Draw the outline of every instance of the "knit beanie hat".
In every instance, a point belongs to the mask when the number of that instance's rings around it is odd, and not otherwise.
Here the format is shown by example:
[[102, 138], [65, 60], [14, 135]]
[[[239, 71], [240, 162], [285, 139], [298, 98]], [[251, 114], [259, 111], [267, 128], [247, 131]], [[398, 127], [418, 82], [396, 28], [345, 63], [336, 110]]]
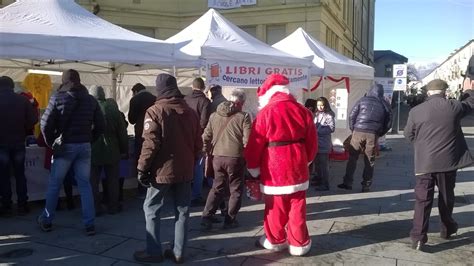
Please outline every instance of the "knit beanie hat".
[[174, 76], [164, 73], [157, 75], [156, 81], [156, 85], [157, 99], [159, 99], [177, 97], [181, 98], [184, 97], [181, 93], [178, 88], [176, 79]]

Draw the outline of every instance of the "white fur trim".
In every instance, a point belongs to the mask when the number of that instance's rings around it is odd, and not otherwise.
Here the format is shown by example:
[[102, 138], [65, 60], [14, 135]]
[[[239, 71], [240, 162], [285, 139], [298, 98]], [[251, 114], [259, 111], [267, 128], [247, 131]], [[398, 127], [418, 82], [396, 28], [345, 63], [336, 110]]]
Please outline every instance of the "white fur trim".
[[265, 235], [263, 235], [259, 240], [260, 244], [266, 249], [276, 251], [280, 251], [285, 249], [288, 248], [288, 245], [286, 241], [284, 243], [278, 244], [273, 244], [269, 242]]
[[264, 194], [271, 195], [282, 195], [291, 194], [300, 191], [307, 190], [309, 186], [309, 181], [300, 184], [285, 186], [266, 186], [262, 184], [260, 184], [260, 188], [262, 193]]
[[259, 107], [258, 105], [259, 110], [260, 110], [266, 106], [269, 102], [271, 98], [275, 93], [280, 92], [288, 94], [290, 94], [290, 91], [288, 86], [286, 85], [275, 85], [268, 89], [267, 92], [263, 95], [258, 97]]
[[260, 174], [260, 168], [251, 168], [253, 169], [248, 169], [248, 170], [252, 177], [258, 177]]
[[294, 256], [302, 256], [306, 254], [310, 251], [312, 243], [311, 240], [310, 240], [308, 244], [306, 246], [298, 247], [290, 245], [289, 246], [289, 253]]

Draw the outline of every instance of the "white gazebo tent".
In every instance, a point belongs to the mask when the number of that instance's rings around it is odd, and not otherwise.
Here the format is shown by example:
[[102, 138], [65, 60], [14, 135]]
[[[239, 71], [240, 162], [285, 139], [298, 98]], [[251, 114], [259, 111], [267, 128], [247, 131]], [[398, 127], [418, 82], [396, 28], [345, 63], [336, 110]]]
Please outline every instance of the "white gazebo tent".
[[[330, 94], [333, 89], [347, 88], [348, 93], [348, 105], [346, 109], [346, 118], [354, 105], [368, 90], [374, 79], [374, 68], [348, 58], [340, 54], [318, 41], [308, 34], [301, 28], [299, 28], [284, 39], [272, 46], [280, 50], [302, 58], [310, 56], [313, 56], [313, 66], [310, 70], [312, 78], [311, 87], [306, 94], [304, 98], [316, 98], [322, 96], [330, 99]], [[334, 142], [338, 143], [344, 140], [350, 132], [348, 128], [348, 123], [346, 119], [337, 121], [337, 127], [336, 132], [333, 137]], [[341, 113], [338, 117], [341, 118]]]
[[[310, 59], [303, 58], [299, 58], [276, 49], [256, 39], [230, 22], [213, 9], [211, 9], [187, 27], [175, 35], [165, 41], [175, 44], [175, 49], [186, 55], [176, 62], [176, 66], [180, 68], [197, 68], [200, 75], [207, 70], [211, 61], [223, 61], [248, 64], [261, 64], [273, 66], [302, 67], [306, 69], [311, 65]], [[248, 95], [247, 106], [252, 113], [256, 111], [256, 95], [251, 89]], [[224, 87], [224, 94], [230, 92]], [[178, 75], [179, 77], [182, 70], [180, 69]], [[249, 108], [253, 105], [255, 108]]]
[[[101, 85], [110, 89], [108, 95], [117, 99], [122, 110], [129, 110], [126, 106], [130, 97], [129, 90], [116, 89], [118, 81], [121, 85], [130, 86], [147, 78], [146, 76], [136, 77], [123, 74], [128, 71], [138, 70], [142, 64], [150, 64], [156, 67], [173, 65], [175, 60], [173, 44], [168, 43], [135, 33], [108, 22], [94, 15], [77, 4], [72, 0], [18, 0], [0, 10], [0, 74], [5, 75], [10, 75], [17, 81], [21, 81], [26, 75], [28, 69], [54, 70], [59, 71], [74, 68], [81, 72], [82, 82], [86, 85]], [[53, 77], [53, 83], [60, 83], [60, 77]]]

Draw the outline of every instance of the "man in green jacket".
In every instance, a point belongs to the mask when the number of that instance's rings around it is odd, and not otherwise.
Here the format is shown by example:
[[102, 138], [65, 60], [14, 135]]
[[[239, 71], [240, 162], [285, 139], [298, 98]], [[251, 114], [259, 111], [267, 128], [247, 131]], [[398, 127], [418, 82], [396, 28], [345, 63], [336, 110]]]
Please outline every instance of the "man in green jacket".
[[108, 196], [108, 200], [107, 213], [114, 214], [120, 211], [119, 198], [119, 178], [120, 160], [123, 154], [128, 154], [128, 137], [125, 123], [116, 103], [113, 99], [106, 99], [104, 90], [101, 86], [91, 87], [90, 93], [98, 102], [105, 119], [105, 133], [97, 140], [92, 144], [91, 163], [91, 184], [95, 203], [96, 215], [101, 215], [103, 211], [100, 198], [99, 187], [102, 169], [105, 171]]

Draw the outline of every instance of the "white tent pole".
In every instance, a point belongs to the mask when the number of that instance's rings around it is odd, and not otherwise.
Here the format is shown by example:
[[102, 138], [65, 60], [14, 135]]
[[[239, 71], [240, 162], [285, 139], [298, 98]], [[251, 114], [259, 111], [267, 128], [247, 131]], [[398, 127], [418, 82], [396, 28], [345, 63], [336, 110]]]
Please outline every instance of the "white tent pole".
[[177, 78], [177, 77], [176, 74], [177, 76], [176, 66], [173, 66], [173, 76]]
[[325, 97], [324, 90], [325, 89], [324, 86], [325, 81], [325, 77], [323, 74], [321, 82], [322, 90], [322, 95], [320, 96]]

